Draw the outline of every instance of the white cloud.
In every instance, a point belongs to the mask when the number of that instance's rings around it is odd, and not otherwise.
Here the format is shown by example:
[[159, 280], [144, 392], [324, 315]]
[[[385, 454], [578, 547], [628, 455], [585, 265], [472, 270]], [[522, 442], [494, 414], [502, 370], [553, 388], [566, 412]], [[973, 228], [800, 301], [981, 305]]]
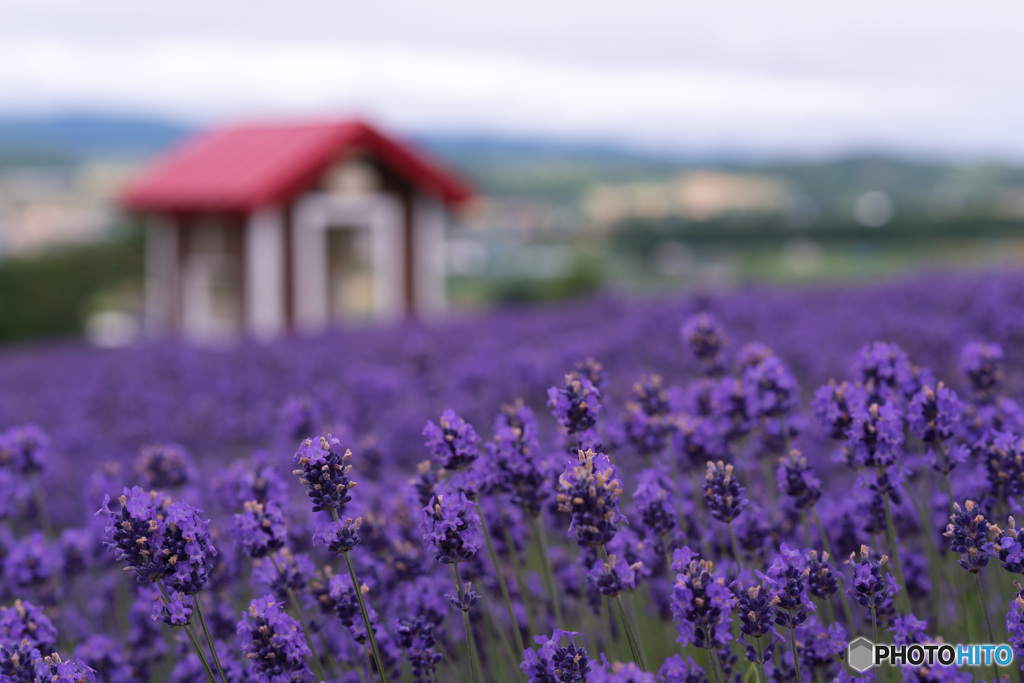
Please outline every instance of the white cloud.
[[402, 128], [585, 138], [666, 146], [812, 152], [867, 146], [963, 153], [1024, 153], [1024, 134], [1016, 123], [1024, 114], [1024, 99], [1013, 86], [1024, 46], [1015, 36], [1024, 8], [1001, 0], [981, 0], [974, 6], [940, 0], [834, 2], [731, 0], [714, 3], [650, 0], [596, 4], [579, 0], [485, 4], [466, 1], [352, 3], [298, 0], [285, 3], [183, 0], [172, 5], [142, 5], [124, 0], [12, 0], [0, 29], [0, 112], [75, 110], [125, 110], [202, 120], [281, 114], [363, 113]]

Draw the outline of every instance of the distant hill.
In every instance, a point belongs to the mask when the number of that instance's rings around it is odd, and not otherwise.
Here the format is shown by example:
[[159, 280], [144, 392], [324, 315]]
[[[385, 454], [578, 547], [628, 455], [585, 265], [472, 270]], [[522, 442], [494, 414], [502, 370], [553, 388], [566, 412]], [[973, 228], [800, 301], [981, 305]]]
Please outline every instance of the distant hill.
[[191, 131], [188, 126], [163, 120], [141, 117], [76, 114], [41, 117], [0, 117], [0, 155], [7, 158], [16, 157], [66, 158], [81, 159], [100, 156], [105, 157], [148, 156], [180, 140]]

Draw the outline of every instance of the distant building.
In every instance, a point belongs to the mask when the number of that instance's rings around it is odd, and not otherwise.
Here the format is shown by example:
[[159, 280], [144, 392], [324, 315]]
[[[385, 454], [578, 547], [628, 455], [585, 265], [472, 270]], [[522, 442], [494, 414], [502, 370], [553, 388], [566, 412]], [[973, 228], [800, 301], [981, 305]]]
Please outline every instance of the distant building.
[[684, 172], [674, 178], [658, 182], [598, 186], [589, 192], [582, 205], [588, 218], [598, 224], [608, 224], [632, 218], [656, 220], [672, 216], [693, 220], [707, 220], [730, 214], [778, 214], [784, 211], [790, 199], [790, 189], [782, 180], [766, 175], [705, 170]]
[[443, 239], [447, 212], [472, 196], [466, 184], [405, 145], [358, 121], [320, 123], [248, 125], [211, 130], [169, 152], [127, 187], [119, 199], [123, 208], [142, 216], [146, 227], [146, 325], [155, 332], [178, 332], [195, 339], [216, 339], [246, 332], [269, 336], [291, 328], [316, 329], [338, 320], [394, 318], [437, 311], [444, 306]]

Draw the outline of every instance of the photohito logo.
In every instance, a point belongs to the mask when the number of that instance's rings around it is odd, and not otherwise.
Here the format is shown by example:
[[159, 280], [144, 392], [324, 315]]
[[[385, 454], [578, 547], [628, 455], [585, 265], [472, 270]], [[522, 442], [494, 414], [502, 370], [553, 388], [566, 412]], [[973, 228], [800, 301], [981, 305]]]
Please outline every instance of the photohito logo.
[[1001, 667], [1008, 666], [1013, 662], [1014, 656], [1011, 646], [1007, 644], [960, 644], [928, 643], [903, 645], [875, 644], [863, 637], [859, 637], [848, 644], [848, 663], [855, 671], [862, 672], [885, 663], [894, 666], [986, 666], [994, 664]]

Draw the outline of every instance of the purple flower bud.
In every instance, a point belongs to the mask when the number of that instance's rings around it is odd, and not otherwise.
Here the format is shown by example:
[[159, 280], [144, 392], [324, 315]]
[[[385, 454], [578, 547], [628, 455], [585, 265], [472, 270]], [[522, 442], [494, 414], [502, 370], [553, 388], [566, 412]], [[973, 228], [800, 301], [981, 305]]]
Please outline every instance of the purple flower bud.
[[867, 407], [856, 407], [853, 412], [853, 420], [847, 433], [847, 445], [854, 463], [862, 467], [871, 468], [885, 468], [895, 463], [902, 450], [904, 439], [904, 432], [901, 416], [895, 404], [891, 402], [881, 405], [873, 403]]
[[738, 517], [746, 506], [748, 502], [745, 495], [745, 488], [739, 483], [734, 474], [734, 468], [732, 464], [726, 464], [722, 461], [714, 462], [708, 461], [707, 469], [703, 491], [705, 504], [714, 518], [722, 522], [729, 523]]
[[143, 447], [135, 466], [136, 472], [142, 481], [144, 488], [161, 490], [177, 488], [186, 485], [195, 478], [195, 467], [191, 459], [183, 448], [176, 444], [156, 444]]
[[861, 560], [857, 561], [857, 553], [852, 553], [847, 563], [853, 565], [854, 572], [852, 581], [846, 592], [860, 604], [873, 610], [877, 610], [889, 604], [900, 588], [891, 574], [887, 573], [883, 574], [882, 567], [888, 562], [888, 557], [884, 555], [876, 560], [871, 558], [871, 550], [862, 544], [859, 555]]
[[974, 342], [966, 344], [960, 354], [960, 369], [970, 382], [979, 401], [986, 404], [991, 403], [1000, 391], [1004, 372], [1003, 367], [1005, 355], [1001, 345], [995, 344]]
[[617, 477], [615, 468], [606, 454], [580, 450], [577, 461], [566, 461], [565, 470], [558, 479], [558, 510], [571, 514], [571, 521], [568, 531], [570, 536], [574, 537], [579, 545], [594, 547], [607, 544], [615, 535], [619, 523], [627, 520], [619, 510], [619, 501], [622, 491], [622, 482]]
[[678, 572], [673, 589], [671, 604], [672, 613], [679, 635], [676, 641], [685, 646], [692, 644], [705, 649], [717, 648], [731, 641], [732, 610], [737, 606], [737, 600], [723, 578], [713, 575], [713, 562], [701, 559], [699, 555], [688, 548], [674, 550], [672, 569]]
[[52, 652], [56, 646], [58, 634], [51, 620], [43, 613], [42, 609], [27, 601], [15, 600], [11, 607], [0, 608], [0, 643], [18, 643], [24, 640], [32, 647], [47, 652]]
[[337, 554], [350, 552], [360, 541], [358, 530], [362, 523], [362, 517], [354, 519], [348, 517], [345, 521], [331, 522], [325, 523], [318, 528], [313, 537], [314, 543], [319, 542], [327, 546], [330, 552]]
[[95, 681], [95, 672], [78, 660], [62, 660], [59, 654], [54, 653], [44, 657], [37, 664], [36, 674], [37, 680], [50, 681], [57, 683], [86, 683]]
[[[587, 674], [591, 671], [590, 660], [586, 649], [575, 644], [574, 640], [580, 633], [565, 631], [556, 628], [551, 637], [543, 636], [536, 636], [535, 641], [540, 647], [536, 649], [528, 648], [523, 652], [524, 659], [519, 667], [527, 677], [528, 683], [581, 683], [587, 680]], [[562, 645], [563, 637], [568, 641], [566, 645]]]
[[657, 677], [658, 683], [703, 683], [707, 678], [704, 670], [695, 663], [691, 656], [685, 662], [678, 653], [666, 659], [658, 672]]
[[299, 623], [286, 614], [272, 596], [267, 595], [251, 601], [247, 612], [243, 612], [237, 630], [242, 642], [242, 651], [249, 662], [249, 675], [258, 681], [268, 683], [280, 680], [300, 682], [312, 681], [313, 677], [306, 664], [306, 659], [311, 653]]
[[548, 400], [547, 404], [558, 424], [565, 428], [569, 434], [579, 434], [587, 431], [596, 425], [598, 415], [601, 409], [601, 393], [590, 380], [575, 373], [565, 375], [565, 387], [560, 390], [553, 386], [548, 389]]
[[683, 343], [703, 365], [707, 374], [711, 374], [720, 370], [722, 365], [721, 358], [721, 353], [726, 343], [726, 339], [721, 326], [715, 318], [706, 313], [698, 313], [686, 319], [680, 329], [680, 336]]
[[245, 501], [243, 513], [234, 514], [234, 525], [235, 537], [245, 555], [251, 558], [264, 557], [284, 547], [287, 539], [287, 531], [283, 513], [275, 501], [270, 501], [265, 504], [254, 501]]
[[598, 560], [587, 574], [587, 582], [600, 594], [610, 597], [614, 597], [624, 590], [632, 590], [636, 587], [638, 570], [643, 566], [641, 562], [630, 563], [624, 558], [619, 558], [614, 555], [610, 555], [607, 560]]
[[957, 563], [961, 568], [972, 573], [977, 573], [987, 565], [990, 554], [994, 554], [994, 545], [987, 540], [989, 525], [981, 510], [974, 501], [967, 500], [962, 509], [958, 503], [954, 503], [954, 512], [950, 517], [950, 521], [943, 535], [950, 539], [950, 549], [961, 555]]
[[652, 467], [642, 470], [636, 477], [636, 488], [632, 498], [634, 509], [639, 512], [643, 526], [655, 536], [664, 536], [675, 531], [678, 525], [676, 514], [675, 496], [667, 474], [660, 468]]
[[45, 470], [48, 466], [50, 459], [50, 438], [38, 427], [31, 424], [13, 427], [0, 435], [0, 468], [8, 468], [22, 475], [31, 475]]
[[429, 421], [421, 432], [426, 439], [426, 445], [433, 457], [443, 469], [454, 471], [464, 470], [471, 466], [479, 456], [479, 448], [480, 440], [474, 429], [451, 409], [447, 409], [442, 413], [438, 424]]
[[828, 384], [822, 386], [815, 392], [812, 404], [816, 417], [831, 439], [844, 439], [853, 420], [852, 413], [857, 409], [867, 405], [867, 394], [861, 385], [844, 382], [837, 384], [834, 380], [830, 380]]
[[796, 409], [799, 402], [798, 387], [795, 379], [782, 361], [776, 356], [769, 356], [758, 363], [750, 365], [744, 370], [741, 379], [743, 391], [745, 395], [748, 415], [759, 418], [784, 416]]
[[482, 537], [480, 520], [475, 505], [466, 498], [465, 494], [449, 495], [437, 495], [421, 512], [421, 529], [424, 546], [431, 546], [435, 553], [435, 559], [445, 565], [465, 561], [473, 557], [479, 549]]
[[351, 451], [343, 448], [340, 441], [328, 434], [315, 439], [306, 439], [292, 458], [298, 468], [292, 471], [307, 488], [307, 495], [313, 503], [312, 512], [325, 511], [333, 511], [340, 514], [346, 503], [352, 500], [347, 491], [357, 485], [350, 477], [351, 465], [346, 462], [352, 458]]
[[177, 592], [170, 596], [170, 602], [165, 603], [163, 599], [154, 601], [152, 618], [155, 623], [162, 623], [173, 626], [183, 626], [190, 623], [195, 605], [193, 596]]
[[[766, 585], [756, 585], [740, 592], [738, 603], [738, 611], [740, 622], [740, 628], [745, 644], [745, 655], [748, 661], [762, 664], [771, 661], [777, 641], [782, 639], [775, 628], [775, 606], [772, 591]], [[769, 636], [768, 643], [762, 646], [760, 639], [765, 636]]]
[[776, 475], [779, 492], [791, 498], [797, 510], [802, 510], [812, 508], [822, 495], [821, 482], [814, 474], [805, 457], [798, 450], [791, 450], [789, 454], [779, 460], [780, 464], [776, 471]]
[[993, 548], [999, 559], [1003, 568], [1009, 572], [1017, 574], [1024, 574], [1024, 529], [1017, 530], [1014, 519], [1011, 515], [1008, 519], [1008, 527], [1005, 531], [994, 525], [990, 525], [988, 529], [996, 534]]
[[953, 436], [959, 424], [963, 410], [956, 394], [939, 382], [934, 391], [926, 385], [914, 395], [909, 404], [907, 415], [907, 420], [912, 434], [926, 443], [948, 440]]

